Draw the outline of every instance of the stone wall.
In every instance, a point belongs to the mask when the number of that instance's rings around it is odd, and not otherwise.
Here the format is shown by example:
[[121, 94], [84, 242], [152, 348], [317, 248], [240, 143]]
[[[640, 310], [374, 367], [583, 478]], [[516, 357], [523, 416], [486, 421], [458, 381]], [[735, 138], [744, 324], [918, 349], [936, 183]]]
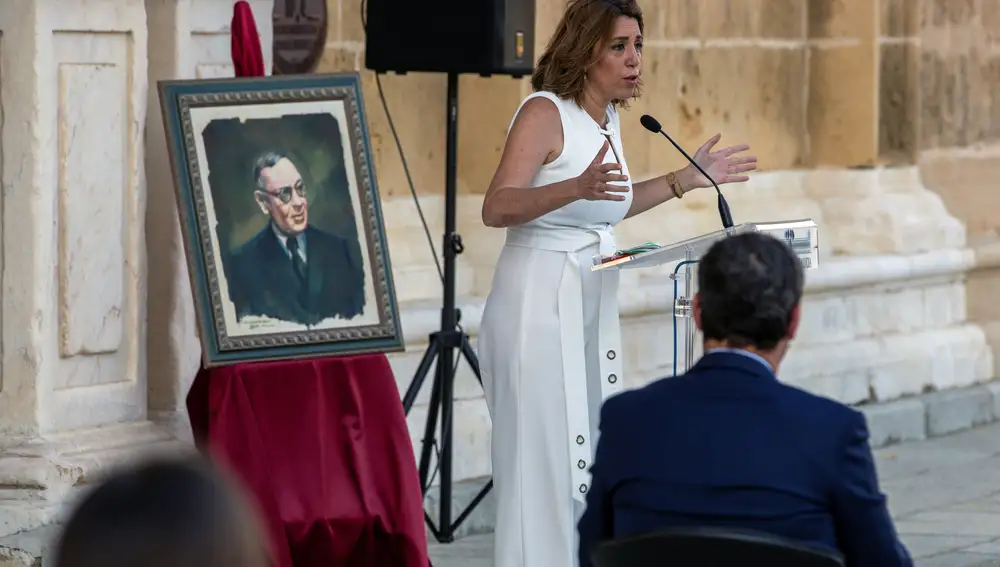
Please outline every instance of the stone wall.
[[[623, 115], [623, 135], [631, 171], [640, 180], [682, 166], [683, 160], [664, 141], [645, 132], [637, 122], [642, 113], [654, 114], [680, 143], [692, 149], [718, 131], [724, 134], [723, 143], [750, 142], [763, 170], [749, 184], [725, 187], [737, 222], [809, 217], [820, 223], [823, 266], [809, 275], [806, 315], [801, 336], [784, 370], [784, 379], [851, 404], [880, 402], [987, 381], [995, 375], [988, 339], [995, 312], [996, 279], [987, 268], [1000, 254], [966, 245], [997, 226], [983, 206], [996, 197], [968, 187], [968, 170], [952, 154], [937, 160], [944, 144], [968, 146], [988, 140], [994, 114], [982, 107], [958, 123], [957, 108], [980, 104], [973, 94], [1000, 88], [1000, 77], [991, 77], [987, 3], [932, 0], [746, 0], [738, 3], [697, 0], [645, 0], [645, 96]], [[392, 358], [400, 388], [406, 388], [438, 316], [440, 285], [372, 73], [364, 69], [364, 37], [356, 0], [330, 0], [330, 40], [320, 72], [359, 71], [363, 76], [373, 144], [409, 352]], [[483, 227], [479, 215], [482, 196], [498, 161], [511, 115], [530, 88], [527, 79], [464, 77], [460, 78], [459, 227], [467, 247], [460, 261], [458, 286], [465, 328], [474, 336], [504, 232]], [[382, 75], [381, 86], [416, 185], [415, 189], [437, 247], [443, 218], [445, 77], [436, 74]], [[627, 344], [627, 382], [634, 386], [673, 372], [671, 288], [663, 269], [624, 274], [620, 299]], [[713, 196], [705, 192], [621, 224], [617, 232], [623, 244], [651, 240], [669, 242], [718, 229]], [[461, 368], [457, 392], [456, 479], [488, 473], [489, 421], [479, 389], [467, 368]], [[536, 50], [542, 50], [566, 3], [561, 0], [538, 0]], [[415, 443], [421, 435], [427, 395], [424, 390], [410, 418]], [[985, 163], [979, 179], [987, 182]]]
[[907, 42], [910, 53], [908, 74], [920, 82], [920, 96], [913, 117], [919, 125], [918, 162], [926, 186], [942, 197], [952, 213], [967, 226], [970, 245], [976, 250], [976, 269], [968, 276], [968, 318], [984, 328], [995, 355], [1000, 357], [1000, 308], [996, 299], [1000, 294], [1000, 173], [1000, 4], [993, 2], [946, 2], [925, 0], [909, 9], [916, 13]]
[[[740, 2], [713, 2], [701, 0], [648, 0], [643, 3], [646, 22], [644, 63], [646, 95], [625, 118], [630, 164], [635, 171], [651, 172], [680, 163], [660, 143], [649, 139], [636, 120], [644, 112], [652, 113], [685, 145], [693, 146], [720, 130], [730, 139], [751, 140], [764, 170], [837, 165], [914, 164], [921, 150], [962, 147], [991, 142], [1000, 135], [1000, 107], [993, 102], [1000, 75], [996, 43], [1000, 38], [1000, 9], [990, 2], [949, 2], [941, 0], [817, 0], [747, 0]], [[530, 89], [528, 79], [461, 77], [459, 191], [471, 194], [484, 192], [499, 156], [511, 114]], [[404, 148], [421, 148], [410, 157], [418, 193], [435, 194], [443, 183], [443, 146], [427, 140], [443, 140], [445, 81], [443, 75], [419, 73], [381, 79]], [[366, 102], [372, 108], [372, 134], [383, 193], [392, 197], [408, 191], [395, 145], [381, 109], [372, 72], [364, 71], [364, 40], [358, 0], [328, 0], [331, 17], [328, 47], [318, 71], [361, 70], [366, 80]], [[564, 0], [537, 0], [536, 51], [542, 50], [561, 13]]]
[[[876, 101], [857, 100], [855, 92], [874, 89], [876, 56], [857, 56], [875, 41], [873, 10], [859, 3], [851, 11], [815, 9], [817, 4], [791, 0], [720, 2], [658, 0], [644, 2], [646, 24], [644, 61], [646, 94], [623, 119], [624, 137], [628, 140], [630, 169], [647, 174], [680, 164], [675, 154], [641, 128], [637, 117], [649, 111], [684, 145], [695, 147], [720, 129], [728, 141], [751, 140], [764, 170], [781, 170], [817, 164], [859, 164], [875, 162]], [[498, 160], [512, 113], [531, 87], [527, 78], [463, 76], [460, 81], [459, 192], [478, 195], [485, 191]], [[439, 194], [444, 176], [445, 77], [439, 74], [383, 75], [382, 88], [420, 194]], [[364, 40], [358, 0], [329, 0], [331, 39], [318, 71], [360, 70], [364, 76], [377, 169], [384, 197], [407, 195], [408, 188], [393, 139], [381, 107], [373, 73], [364, 70]], [[566, 3], [560, 0], [538, 0], [535, 51], [540, 54]], [[870, 68], [867, 76], [856, 67], [860, 58]]]
[[954, 214], [967, 224], [970, 238], [980, 243], [997, 238], [1000, 227], [1000, 186], [996, 172], [1000, 170], [1000, 35], [1000, 5], [995, 2], [933, 2], [925, 0], [919, 23], [905, 40], [910, 52], [908, 76], [919, 77], [921, 98], [912, 118], [919, 124], [919, 162], [926, 185], [944, 197]]
[[[0, 376], [0, 536], [54, 522], [74, 493], [116, 464], [157, 450], [186, 450], [171, 431], [152, 422], [158, 413], [177, 417], [199, 353], [177, 222], [155, 82], [162, 79], [231, 75], [229, 29], [233, 0], [8, 0], [0, 3], [0, 165], [2, 172], [2, 362]], [[252, 0], [265, 45], [270, 45], [271, 0]]]

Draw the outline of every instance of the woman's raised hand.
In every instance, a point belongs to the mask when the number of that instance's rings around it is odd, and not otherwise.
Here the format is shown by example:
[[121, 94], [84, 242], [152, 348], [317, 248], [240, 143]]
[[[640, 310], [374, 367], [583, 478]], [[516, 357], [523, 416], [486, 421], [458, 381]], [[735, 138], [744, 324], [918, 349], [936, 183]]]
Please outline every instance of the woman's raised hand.
[[618, 185], [613, 185], [609, 183], [627, 181], [628, 177], [620, 173], [611, 173], [616, 171], [621, 173], [622, 167], [619, 163], [603, 163], [610, 144], [606, 139], [600, 151], [585, 171], [577, 178], [578, 194], [581, 199], [592, 200], [608, 200], [621, 201], [625, 200], [625, 196], [618, 193], [625, 193], [630, 190], [628, 186]]
[[[742, 144], [713, 151], [714, 146], [721, 140], [721, 134], [717, 134], [704, 143], [696, 152], [693, 158], [712, 178], [719, 185], [730, 183], [745, 182], [749, 180], [747, 173], [757, 169], [757, 158], [753, 156], [741, 155], [750, 148], [749, 144]], [[694, 187], [711, 187], [713, 183], [693, 167], [688, 165], [686, 169]]]

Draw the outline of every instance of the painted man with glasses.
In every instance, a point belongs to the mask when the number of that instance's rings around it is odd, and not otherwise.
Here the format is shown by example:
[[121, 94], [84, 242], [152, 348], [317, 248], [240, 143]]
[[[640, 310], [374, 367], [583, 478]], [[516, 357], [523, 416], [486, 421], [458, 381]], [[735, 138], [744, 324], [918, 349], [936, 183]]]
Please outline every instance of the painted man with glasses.
[[232, 276], [228, 281], [231, 299], [235, 305], [237, 320], [249, 316], [260, 316], [311, 326], [332, 318], [350, 319], [362, 313], [365, 305], [363, 261], [345, 239], [308, 225], [308, 199], [312, 194], [295, 164], [287, 156], [274, 152], [268, 152], [258, 157], [253, 167], [254, 197], [262, 212], [270, 218], [267, 226], [234, 252], [232, 260]]

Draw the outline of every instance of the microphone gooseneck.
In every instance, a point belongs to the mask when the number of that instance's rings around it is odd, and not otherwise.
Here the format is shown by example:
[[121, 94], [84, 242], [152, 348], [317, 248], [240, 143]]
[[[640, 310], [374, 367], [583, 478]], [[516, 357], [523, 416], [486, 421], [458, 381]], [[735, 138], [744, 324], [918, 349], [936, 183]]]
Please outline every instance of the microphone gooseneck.
[[647, 114], [640, 116], [640, 122], [642, 126], [651, 132], [662, 134], [687, 160], [692, 165], [702, 174], [708, 179], [717, 192], [718, 196], [718, 209], [724, 228], [732, 228], [734, 225], [728, 203], [715, 180], [676, 142], [667, 134], [663, 131], [659, 122], [653, 117]]

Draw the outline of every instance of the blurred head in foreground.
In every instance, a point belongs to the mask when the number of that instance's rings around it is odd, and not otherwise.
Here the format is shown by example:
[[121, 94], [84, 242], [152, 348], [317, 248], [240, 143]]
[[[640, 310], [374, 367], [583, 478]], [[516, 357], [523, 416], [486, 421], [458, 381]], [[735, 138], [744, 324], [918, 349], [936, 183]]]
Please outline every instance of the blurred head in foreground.
[[800, 261], [785, 243], [769, 235], [758, 233], [746, 233], [725, 238], [714, 244], [697, 264], [698, 289], [693, 306], [695, 321], [703, 334], [705, 351], [715, 348], [734, 348], [753, 352], [765, 358], [776, 371], [798, 329], [804, 282], [803, 268]]
[[88, 494], [74, 511], [66, 525], [56, 550], [56, 567], [268, 567], [266, 553], [254, 514], [238, 492], [207, 464], [196, 460], [156, 460], [114, 474]]

